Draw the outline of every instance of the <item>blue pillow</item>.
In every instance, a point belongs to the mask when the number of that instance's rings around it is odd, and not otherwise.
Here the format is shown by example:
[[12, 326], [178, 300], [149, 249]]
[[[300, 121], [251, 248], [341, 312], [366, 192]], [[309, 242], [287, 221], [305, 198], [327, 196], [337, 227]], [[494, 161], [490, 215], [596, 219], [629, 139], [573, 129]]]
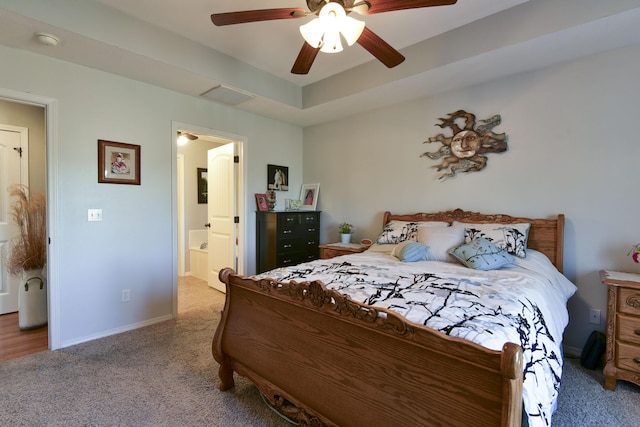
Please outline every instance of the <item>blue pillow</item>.
[[487, 270], [498, 269], [507, 264], [513, 262], [513, 257], [508, 253], [487, 239], [483, 238], [479, 238], [467, 243], [459, 246], [450, 250], [449, 253], [467, 267], [480, 270]]
[[429, 247], [420, 243], [412, 241], [406, 241], [397, 253], [397, 258], [404, 262], [413, 262], [426, 260]]

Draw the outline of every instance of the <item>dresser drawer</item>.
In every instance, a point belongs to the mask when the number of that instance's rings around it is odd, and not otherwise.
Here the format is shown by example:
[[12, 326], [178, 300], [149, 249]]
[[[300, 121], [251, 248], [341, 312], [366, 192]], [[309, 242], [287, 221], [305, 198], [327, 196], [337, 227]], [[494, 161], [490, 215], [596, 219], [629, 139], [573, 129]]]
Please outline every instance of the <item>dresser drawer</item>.
[[277, 266], [289, 266], [298, 264], [314, 260], [318, 258], [317, 253], [310, 251], [309, 252], [303, 251], [298, 252], [280, 253], [277, 256]]
[[616, 365], [618, 368], [640, 373], [640, 345], [633, 345], [620, 342], [616, 342]]
[[617, 314], [616, 321], [617, 339], [628, 343], [640, 345], [640, 318]]
[[279, 227], [276, 234], [278, 239], [287, 239], [292, 238], [297, 236], [297, 229], [295, 226], [291, 225], [287, 225], [285, 226]]
[[300, 223], [300, 214], [298, 213], [282, 213], [278, 215], [278, 222], [279, 226], [287, 227], [288, 226], [292, 226], [292, 227]]
[[620, 287], [618, 291], [618, 312], [632, 314], [640, 316], [640, 290], [630, 288], [626, 288]]
[[310, 213], [305, 213], [301, 214], [301, 223], [304, 224], [318, 224], [318, 216], [316, 213], [308, 212]]

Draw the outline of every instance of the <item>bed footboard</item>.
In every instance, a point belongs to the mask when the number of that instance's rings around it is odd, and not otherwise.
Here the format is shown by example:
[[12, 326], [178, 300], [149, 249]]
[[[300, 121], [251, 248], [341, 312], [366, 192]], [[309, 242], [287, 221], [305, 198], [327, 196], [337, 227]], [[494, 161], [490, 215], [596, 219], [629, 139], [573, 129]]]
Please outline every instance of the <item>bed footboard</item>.
[[234, 371], [251, 380], [274, 406], [303, 425], [377, 425], [520, 426], [522, 414], [523, 355], [520, 346], [507, 342], [501, 352], [486, 349], [474, 343], [451, 337], [425, 327], [411, 323], [395, 313], [354, 302], [338, 292], [326, 289], [320, 282], [284, 283], [266, 279], [258, 280], [237, 275], [229, 268], [219, 273], [220, 280], [226, 284], [226, 303], [211, 346], [214, 357], [219, 364], [220, 390], [226, 390], [234, 386]]

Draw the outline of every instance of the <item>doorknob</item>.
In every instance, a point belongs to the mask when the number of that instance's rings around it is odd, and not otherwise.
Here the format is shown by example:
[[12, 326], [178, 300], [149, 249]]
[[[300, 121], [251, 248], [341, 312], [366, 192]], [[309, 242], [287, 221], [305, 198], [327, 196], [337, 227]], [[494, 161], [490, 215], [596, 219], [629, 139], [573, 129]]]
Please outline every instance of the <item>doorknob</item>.
[[204, 227], [209, 228], [210, 228], [211, 224], [210, 223], [206, 223], [205, 225], [204, 223]]

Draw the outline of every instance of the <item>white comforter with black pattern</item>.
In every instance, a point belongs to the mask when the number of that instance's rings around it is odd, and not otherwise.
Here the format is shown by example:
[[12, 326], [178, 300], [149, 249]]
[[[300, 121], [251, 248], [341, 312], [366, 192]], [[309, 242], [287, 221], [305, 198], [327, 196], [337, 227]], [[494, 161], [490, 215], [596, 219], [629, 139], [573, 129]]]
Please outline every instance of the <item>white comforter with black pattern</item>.
[[575, 286], [559, 272], [543, 254], [533, 250], [527, 250], [527, 258], [516, 258], [513, 264], [499, 270], [485, 271], [472, 270], [457, 264], [432, 261], [405, 263], [387, 253], [369, 251], [363, 253], [310, 262], [291, 267], [275, 269], [259, 276], [285, 281], [320, 280], [330, 289], [335, 289], [350, 296], [353, 300], [396, 311], [415, 323], [422, 324], [452, 336], [464, 338], [491, 349], [500, 350], [505, 342], [518, 343], [523, 349], [525, 363], [523, 393], [523, 405], [531, 426], [549, 426], [559, 390], [563, 364], [561, 348], [562, 334], [568, 322], [566, 303], [576, 290]]

